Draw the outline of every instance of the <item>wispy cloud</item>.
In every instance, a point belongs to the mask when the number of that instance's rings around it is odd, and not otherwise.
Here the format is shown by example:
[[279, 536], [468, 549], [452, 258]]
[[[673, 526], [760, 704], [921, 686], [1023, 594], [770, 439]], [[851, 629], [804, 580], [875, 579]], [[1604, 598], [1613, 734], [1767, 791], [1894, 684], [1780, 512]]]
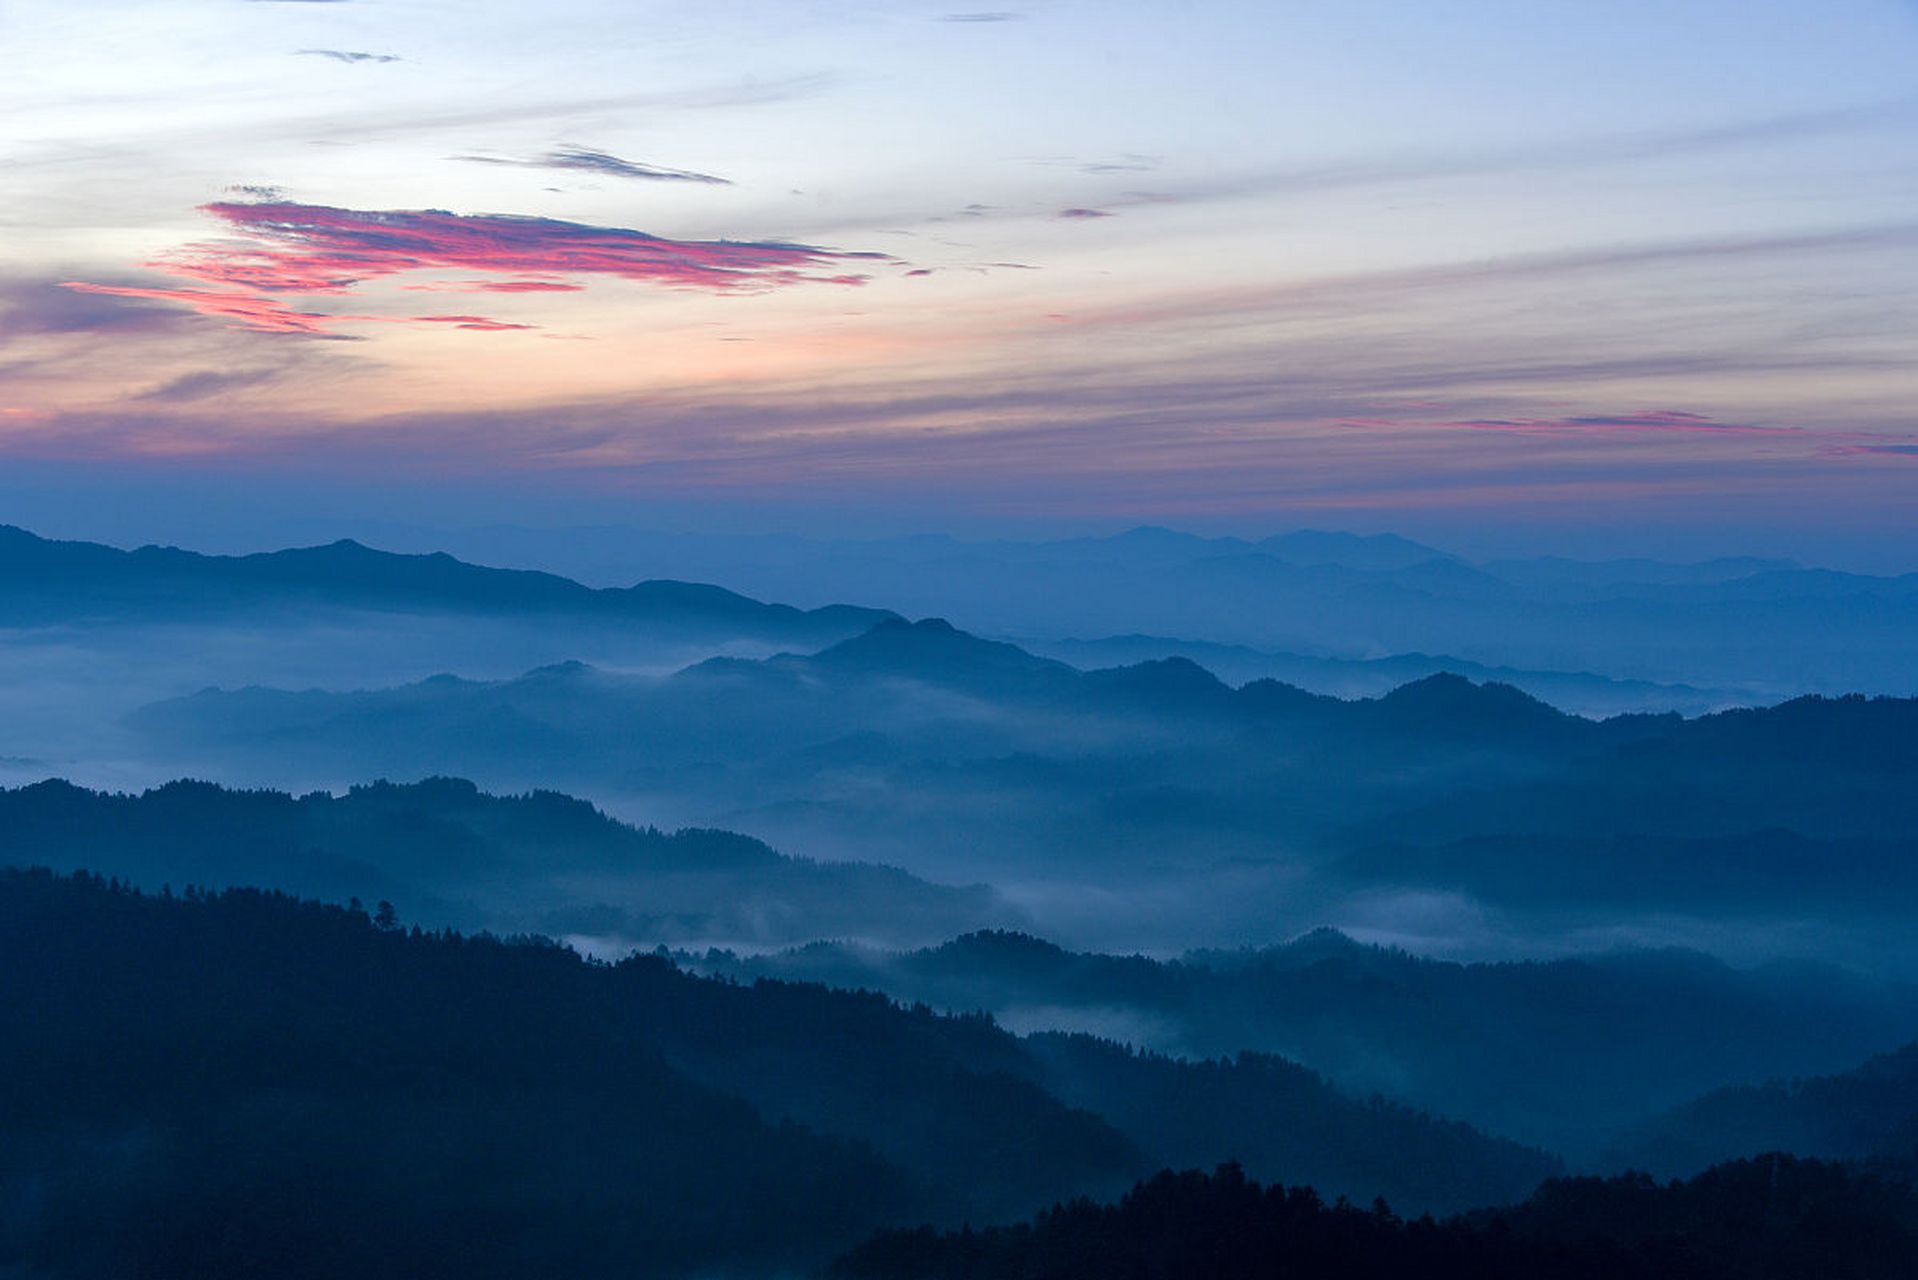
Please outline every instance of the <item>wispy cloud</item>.
[[949, 13], [941, 16], [936, 20], [947, 23], [977, 24], [986, 23], [1000, 23], [1021, 20], [1025, 15], [1015, 11], [976, 11]]
[[0, 348], [11, 342], [46, 335], [108, 335], [150, 331], [177, 325], [184, 315], [173, 308], [136, 306], [106, 301], [97, 296], [103, 289], [76, 292], [56, 279], [0, 277]]
[[1077, 166], [1081, 172], [1092, 174], [1102, 174], [1151, 171], [1160, 167], [1163, 162], [1162, 157], [1136, 153], [1126, 153], [1117, 158], [1082, 163]]
[[703, 88], [523, 100], [515, 102], [407, 113], [373, 109], [350, 116], [335, 113], [304, 120], [292, 120], [268, 126], [273, 136], [310, 136], [316, 132], [334, 140], [400, 136], [608, 112], [728, 109], [779, 104], [816, 96], [839, 82], [831, 74], [815, 73], [770, 80], [749, 80]]
[[[499, 100], [395, 111], [380, 105], [355, 110], [340, 102], [319, 113], [278, 115], [266, 113], [250, 121], [237, 119], [222, 124], [219, 134], [226, 145], [359, 142], [617, 113], [673, 112], [740, 109], [781, 104], [818, 96], [841, 82], [827, 73], [811, 73], [773, 79], [745, 79], [706, 87]], [[121, 145], [159, 150], [178, 143], [197, 143], [205, 139], [204, 124], [180, 125], [158, 110], [148, 125], [132, 119], [117, 139]], [[72, 164], [71, 148], [49, 145], [8, 159], [10, 168], [56, 168]], [[72, 99], [66, 97], [37, 107], [49, 113], [72, 110]], [[153, 105], [162, 107], [171, 99], [155, 94]], [[314, 2], [310, 0], [255, 0], [259, 2]]]
[[583, 291], [585, 286], [575, 283], [538, 279], [516, 279], [512, 280], [487, 280], [443, 281], [401, 286], [411, 291], [470, 293], [495, 293], [510, 294], [533, 293], [566, 293]]
[[460, 155], [452, 158], [460, 161], [490, 165], [578, 171], [629, 179], [721, 185], [732, 185], [729, 179], [701, 172], [672, 168], [628, 160], [604, 151], [577, 147], [557, 149], [535, 158], [518, 158], [477, 155]]
[[1254, 172], [1224, 175], [1166, 190], [1129, 193], [1127, 200], [1141, 204], [1299, 194], [1385, 186], [1424, 181], [1568, 171], [1618, 164], [1687, 158], [1880, 127], [1918, 118], [1918, 98], [1901, 98], [1848, 107], [1784, 114], [1700, 128], [1640, 132], [1581, 138], [1557, 138], [1548, 142], [1479, 150], [1431, 150], [1280, 167]]
[[386, 54], [377, 54], [369, 52], [328, 49], [311, 48], [296, 50], [296, 55], [321, 57], [347, 64], [380, 64], [397, 62], [402, 60], [398, 55]]
[[1706, 415], [1674, 410], [1645, 410], [1621, 414], [1512, 419], [1490, 418], [1460, 420], [1431, 424], [1436, 426], [1540, 434], [1560, 434], [1569, 432], [1740, 435], [1799, 434], [1800, 428], [1760, 426], [1720, 421]]
[[1918, 459], [1918, 443], [1857, 443], [1832, 445], [1821, 452], [1831, 456], [1874, 455]]
[[1918, 220], [1754, 235], [1712, 236], [1527, 253], [1455, 262], [1344, 273], [1280, 282], [1184, 292], [1137, 304], [1073, 313], [1068, 322], [1077, 327], [1123, 327], [1186, 320], [1218, 324], [1279, 313], [1378, 311], [1384, 304], [1405, 302], [1414, 298], [1650, 268], [1701, 266], [1719, 262], [1731, 265], [1820, 254], [1918, 249]]
[[82, 293], [178, 302], [201, 314], [235, 320], [240, 327], [265, 332], [329, 338], [345, 338], [330, 331], [331, 327], [346, 322], [400, 324], [447, 325], [464, 330], [494, 332], [530, 330], [537, 327], [469, 314], [448, 315], [394, 316], [331, 313], [302, 310], [268, 296], [239, 290], [169, 289], [68, 282], [65, 287]]
[[[782, 241], [674, 240], [626, 229], [511, 215], [462, 215], [440, 210], [366, 211], [279, 202], [251, 203], [219, 202], [203, 207], [246, 238], [189, 245], [149, 266], [215, 287], [159, 288], [69, 282], [68, 287], [84, 292], [174, 301], [263, 331], [314, 334], [339, 321], [381, 318], [336, 316], [295, 308], [269, 295], [342, 295], [369, 281], [433, 270], [479, 271], [525, 278], [472, 282], [480, 292], [567, 292], [564, 276], [597, 275], [707, 292], [741, 292], [805, 283], [860, 284], [867, 278], [847, 265], [889, 260], [887, 254], [839, 251]], [[464, 328], [521, 328], [472, 317], [454, 317]], [[415, 322], [438, 323], [446, 318], [412, 317]]]
[[234, 320], [241, 327], [266, 332], [320, 336], [336, 317], [296, 309], [274, 299], [250, 291], [189, 288], [162, 288], [72, 281], [64, 283], [64, 287], [78, 293], [179, 303], [201, 314]]
[[449, 325], [462, 330], [493, 332], [529, 330], [537, 327], [532, 325], [504, 322], [481, 315], [445, 315], [415, 316], [407, 319], [413, 323]]
[[1070, 207], [1061, 210], [1057, 216], [1062, 219], [1075, 220], [1089, 220], [1106, 218], [1117, 216], [1108, 211], [1087, 207]]
[[133, 396], [133, 400], [159, 404], [191, 403], [231, 392], [271, 383], [282, 377], [285, 371], [275, 368], [237, 370], [199, 370], [177, 376], [162, 384]]

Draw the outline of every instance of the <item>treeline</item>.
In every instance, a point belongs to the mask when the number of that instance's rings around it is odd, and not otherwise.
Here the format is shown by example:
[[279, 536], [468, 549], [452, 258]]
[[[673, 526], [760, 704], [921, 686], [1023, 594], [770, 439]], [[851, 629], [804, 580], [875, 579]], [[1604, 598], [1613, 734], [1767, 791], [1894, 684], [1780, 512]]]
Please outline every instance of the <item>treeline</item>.
[[[1404, 1111], [1353, 1102], [1296, 1067], [1189, 1067], [1092, 1040], [1045, 1046], [1011, 1036], [984, 1016], [946, 1017], [870, 995], [771, 981], [743, 985], [691, 976], [653, 955], [600, 965], [546, 942], [420, 931], [382, 907], [358, 911], [255, 890], [144, 895], [96, 875], [0, 869], [0, 1273], [84, 1279], [255, 1277], [637, 1277], [705, 1270], [785, 1271], [818, 1265], [886, 1224], [1003, 1221], [1073, 1195], [1109, 1196], [1172, 1160], [1265, 1156], [1294, 1178], [1412, 1198], [1436, 1189], [1490, 1201], [1523, 1197], [1556, 1167], [1547, 1155]], [[1196, 1125], [1177, 1152], [1160, 1151], [1151, 1097], [1174, 1101]], [[1378, 1163], [1377, 1150], [1417, 1155]]]
[[1160, 1173], [1111, 1206], [1076, 1200], [1015, 1226], [941, 1233], [930, 1228], [883, 1233], [842, 1258], [832, 1270], [839, 1280], [1358, 1280], [1778, 1280], [1903, 1280], [1918, 1273], [1918, 1198], [1908, 1186], [1855, 1174], [1838, 1165], [1772, 1154], [1720, 1166], [1688, 1182], [1660, 1184], [1643, 1175], [1556, 1180], [1518, 1207], [1406, 1221], [1381, 1202], [1368, 1209], [1341, 1202], [1329, 1204], [1308, 1188], [1261, 1185], [1230, 1164], [1214, 1172]]
[[764, 1120], [745, 1102], [699, 1085], [635, 1039], [631, 1019], [602, 1027], [588, 988], [645, 984], [649, 972], [591, 969], [561, 949], [380, 927], [368, 914], [245, 890], [156, 902], [95, 878], [0, 872], [0, 1125], [0, 1274], [129, 1280], [168, 1277], [622, 1277], [673, 1274], [719, 1260], [772, 1267], [819, 1255], [900, 1214], [936, 1211], [936, 1200], [867, 1146]]
[[[502, 931], [670, 938], [712, 936], [789, 942], [818, 930], [916, 938], [968, 927], [1001, 913], [989, 890], [933, 885], [889, 867], [792, 859], [745, 835], [710, 829], [660, 830], [621, 823], [584, 801], [550, 791], [492, 796], [464, 779], [434, 777], [406, 785], [375, 781], [339, 794], [241, 790], [181, 779], [135, 795], [100, 792], [55, 779], [0, 792], [0, 863], [114, 874], [148, 889], [191, 882], [206, 885], [268, 884], [301, 895], [336, 901], [388, 899], [410, 920]], [[890, 922], [898, 934], [869, 927], [878, 919]]]

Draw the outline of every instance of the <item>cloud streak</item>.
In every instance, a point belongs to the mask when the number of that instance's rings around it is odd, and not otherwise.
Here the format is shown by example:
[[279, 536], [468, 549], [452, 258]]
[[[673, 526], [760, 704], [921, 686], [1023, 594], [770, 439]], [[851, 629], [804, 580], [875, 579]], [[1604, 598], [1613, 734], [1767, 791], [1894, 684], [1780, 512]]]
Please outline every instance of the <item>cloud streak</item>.
[[[440, 210], [366, 211], [282, 202], [219, 202], [202, 207], [240, 236], [190, 245], [149, 265], [200, 285], [166, 288], [67, 282], [80, 292], [171, 301], [265, 332], [317, 334], [344, 320], [395, 319], [437, 324], [443, 318], [343, 316], [296, 308], [271, 295], [343, 295], [370, 281], [430, 271], [478, 271], [519, 278], [468, 282], [475, 291], [501, 293], [574, 291], [564, 277], [597, 276], [713, 293], [739, 293], [807, 283], [858, 285], [868, 277], [847, 267], [892, 259], [881, 253], [839, 251], [784, 241], [674, 240], [634, 230], [515, 215], [462, 215]], [[496, 330], [525, 327], [473, 317], [457, 317], [463, 328]]]
[[381, 64], [397, 62], [402, 60], [398, 55], [382, 54], [360, 51], [311, 48], [296, 51], [296, 56], [312, 56], [324, 58], [351, 65], [358, 64]]
[[1128, 193], [1127, 202], [1140, 204], [1199, 201], [1353, 190], [1425, 181], [1482, 178], [1520, 174], [1573, 171], [1619, 164], [1681, 159], [1830, 136], [1909, 120], [1918, 114], [1918, 99], [1909, 97], [1856, 106], [1785, 114], [1702, 128], [1555, 140], [1546, 143], [1473, 151], [1427, 151], [1399, 156], [1387, 155], [1229, 175], [1168, 191]]
[[77, 281], [63, 283], [64, 288], [87, 294], [178, 303], [200, 314], [235, 321], [239, 327], [260, 331], [286, 334], [323, 335], [327, 324], [342, 317], [332, 317], [322, 313], [304, 312], [268, 297], [248, 291], [111, 285]]
[[270, 368], [231, 371], [223, 370], [198, 370], [175, 377], [162, 384], [130, 397], [136, 401], [160, 404], [191, 403], [234, 391], [247, 389], [272, 383], [283, 376], [283, 369]]
[[1444, 427], [1550, 435], [1580, 432], [1608, 434], [1625, 433], [1728, 435], [1788, 435], [1801, 433], [1798, 428], [1761, 426], [1723, 422], [1701, 414], [1671, 410], [1644, 410], [1626, 414], [1572, 416], [1559, 418], [1497, 419], [1470, 419], [1434, 424]]
[[578, 171], [627, 179], [719, 185], [732, 185], [731, 180], [711, 174], [631, 161], [603, 151], [576, 147], [559, 149], [536, 158], [526, 159], [477, 155], [461, 155], [453, 158], [465, 162], [502, 166]]
[[1918, 443], [1877, 443], [1875, 444], [1847, 444], [1835, 445], [1822, 451], [1825, 455], [1836, 456], [1870, 455], [1918, 459]]

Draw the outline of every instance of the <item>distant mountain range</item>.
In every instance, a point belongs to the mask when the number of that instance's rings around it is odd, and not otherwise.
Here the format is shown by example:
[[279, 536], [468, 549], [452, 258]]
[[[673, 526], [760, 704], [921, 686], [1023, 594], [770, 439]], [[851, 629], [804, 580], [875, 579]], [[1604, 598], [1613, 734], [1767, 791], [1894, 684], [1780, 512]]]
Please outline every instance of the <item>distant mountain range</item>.
[[[1435, 674], [1373, 699], [1345, 701], [1262, 680], [1234, 689], [1182, 658], [1087, 672], [932, 621], [890, 620], [816, 654], [706, 661], [661, 680], [562, 664], [498, 683], [442, 678], [389, 690], [343, 694], [252, 689], [205, 693], [152, 706], [133, 718], [152, 756], [235, 781], [460, 773], [495, 787], [583, 790], [675, 824], [746, 828], [792, 850], [893, 861], [936, 877], [1128, 876], [1156, 866], [1192, 879], [1256, 864], [1382, 893], [1401, 888], [1464, 895], [1514, 911], [1689, 912], [1779, 920], [1810, 912], [1884, 914], [1890, 890], [1918, 889], [1918, 700], [1813, 697], [1700, 717], [1622, 716], [1599, 722], [1566, 715], [1512, 687]], [[1273, 882], [1256, 901], [1313, 901]]]
[[[1071, 952], [1024, 934], [985, 931], [905, 954], [829, 942], [765, 954], [680, 953], [682, 964], [747, 982], [762, 977], [882, 990], [896, 998], [954, 1010], [986, 1009], [1014, 1028], [1075, 1027], [1201, 1059], [1246, 1049], [1282, 1054], [1358, 1092], [1379, 1091], [1569, 1155], [1594, 1160], [1626, 1130], [1715, 1085], [1834, 1069], [1918, 1035], [1918, 989], [1806, 965], [1739, 970], [1699, 954], [1673, 951], [1614, 952], [1546, 962], [1459, 964], [1414, 957], [1322, 930], [1270, 948], [1192, 952], [1175, 961]], [[1774, 1147], [1839, 1157], [1860, 1152], [1779, 1141], [1713, 1149], [1690, 1167]]]
[[1190, 660], [1233, 685], [1269, 678], [1313, 692], [1346, 699], [1377, 697], [1397, 687], [1438, 674], [1456, 674], [1477, 682], [1509, 684], [1565, 712], [1603, 719], [1621, 714], [1675, 712], [1690, 716], [1768, 701], [1750, 691], [1699, 688], [1688, 685], [1614, 679], [1591, 673], [1533, 671], [1490, 665], [1450, 656], [1413, 653], [1363, 659], [1266, 652], [1249, 647], [1130, 634], [1094, 640], [1040, 640], [1026, 642], [1030, 651], [1089, 670], [1173, 658]]
[[1907, 638], [1918, 628], [1918, 572], [1892, 576], [1837, 572], [1775, 559], [1731, 557], [1681, 565], [1638, 559], [1585, 562], [1551, 557], [1478, 563], [1393, 535], [1303, 531], [1259, 539], [1200, 536], [1149, 526], [1109, 536], [1035, 541], [959, 539], [941, 536], [829, 541], [790, 536], [669, 534], [632, 528], [423, 530], [381, 525], [380, 536], [393, 545], [453, 551], [489, 562], [544, 568], [598, 582], [623, 583], [643, 575], [700, 579], [801, 604], [866, 599], [909, 615], [947, 616], [966, 630], [1034, 642], [1146, 634], [1312, 658], [1369, 659], [1424, 652], [1509, 671], [1591, 673], [1617, 679], [1736, 692], [1743, 701], [1773, 701], [1806, 692], [1918, 694]]
[[333, 609], [589, 620], [637, 628], [662, 635], [757, 639], [813, 647], [855, 634], [892, 615], [886, 611], [841, 605], [805, 610], [753, 600], [717, 586], [654, 579], [623, 588], [591, 588], [549, 573], [473, 566], [444, 553], [403, 555], [373, 549], [349, 539], [314, 547], [236, 556], [211, 556], [154, 545], [127, 551], [91, 543], [46, 540], [12, 526], [0, 526], [0, 623], [11, 625], [88, 622], [202, 621], [265, 611]]
[[[343, 788], [374, 777], [465, 776], [492, 790], [558, 789], [659, 826], [743, 829], [806, 857], [895, 864], [934, 881], [997, 884], [1023, 914], [970, 919], [970, 925], [1033, 923], [1078, 946], [1262, 943], [1323, 921], [1420, 948], [1589, 948], [1611, 927], [1636, 941], [1699, 943], [1739, 954], [1812, 953], [1918, 968], [1918, 943], [1898, 943], [1885, 890], [1909, 881], [1915, 814], [1909, 701], [1815, 697], [1724, 715], [1573, 718], [1504, 681], [1471, 682], [1435, 659], [1286, 658], [1319, 688], [1428, 673], [1349, 702], [1269, 677], [1234, 685], [1176, 652], [1099, 668], [1098, 652], [1139, 656], [1135, 641], [1090, 642], [1068, 662], [937, 622], [836, 605], [807, 612], [676, 581], [595, 590], [563, 578], [340, 545], [236, 558], [48, 542], [14, 530], [0, 535], [0, 621], [15, 622], [0, 697], [0, 773], [18, 782], [61, 773], [104, 787], [147, 786], [186, 772], [247, 786]], [[1223, 653], [1201, 624], [1221, 582], [1238, 611], [1275, 608], [1271, 573], [1305, 591], [1287, 616], [1330, 626], [1352, 599], [1417, 611], [1492, 602], [1582, 642], [1628, 614], [1682, 648], [1681, 608], [1788, 655], [1791, 629], [1745, 608], [1814, 599], [1820, 643], [1882, 648], [1906, 672], [1914, 625], [1877, 632], [1857, 612], [1905, 609], [1909, 584], [1754, 563], [1474, 566], [1401, 539], [1292, 534], [1252, 545], [1143, 528], [1119, 537], [1038, 544], [886, 543], [923, 593], [999, 565], [1008, 591], [1153, 603], [1152, 583], [1189, 594], [1201, 657]], [[1513, 679], [1597, 705], [1715, 705], [1750, 688], [1634, 684], [1513, 667]], [[1117, 877], [1126, 894], [1064, 894], [1062, 888]], [[772, 541], [803, 565], [818, 549]]]

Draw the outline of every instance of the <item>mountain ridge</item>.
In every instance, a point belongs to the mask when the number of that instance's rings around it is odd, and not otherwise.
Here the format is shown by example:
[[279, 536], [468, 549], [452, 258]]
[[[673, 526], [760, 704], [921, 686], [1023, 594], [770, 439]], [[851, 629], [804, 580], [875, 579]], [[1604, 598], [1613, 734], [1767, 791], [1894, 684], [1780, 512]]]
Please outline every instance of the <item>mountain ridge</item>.
[[667, 579], [644, 580], [626, 587], [592, 587], [539, 570], [492, 568], [458, 559], [445, 552], [411, 554], [382, 551], [348, 538], [317, 546], [222, 557], [151, 544], [127, 551], [94, 543], [47, 540], [15, 526], [0, 526], [0, 587], [6, 588], [4, 613], [24, 620], [85, 616], [88, 608], [179, 617], [243, 607], [314, 605], [406, 612], [578, 615], [679, 630], [714, 630], [746, 636], [827, 643], [896, 616], [889, 611], [841, 604], [809, 609], [763, 602], [715, 585]]

